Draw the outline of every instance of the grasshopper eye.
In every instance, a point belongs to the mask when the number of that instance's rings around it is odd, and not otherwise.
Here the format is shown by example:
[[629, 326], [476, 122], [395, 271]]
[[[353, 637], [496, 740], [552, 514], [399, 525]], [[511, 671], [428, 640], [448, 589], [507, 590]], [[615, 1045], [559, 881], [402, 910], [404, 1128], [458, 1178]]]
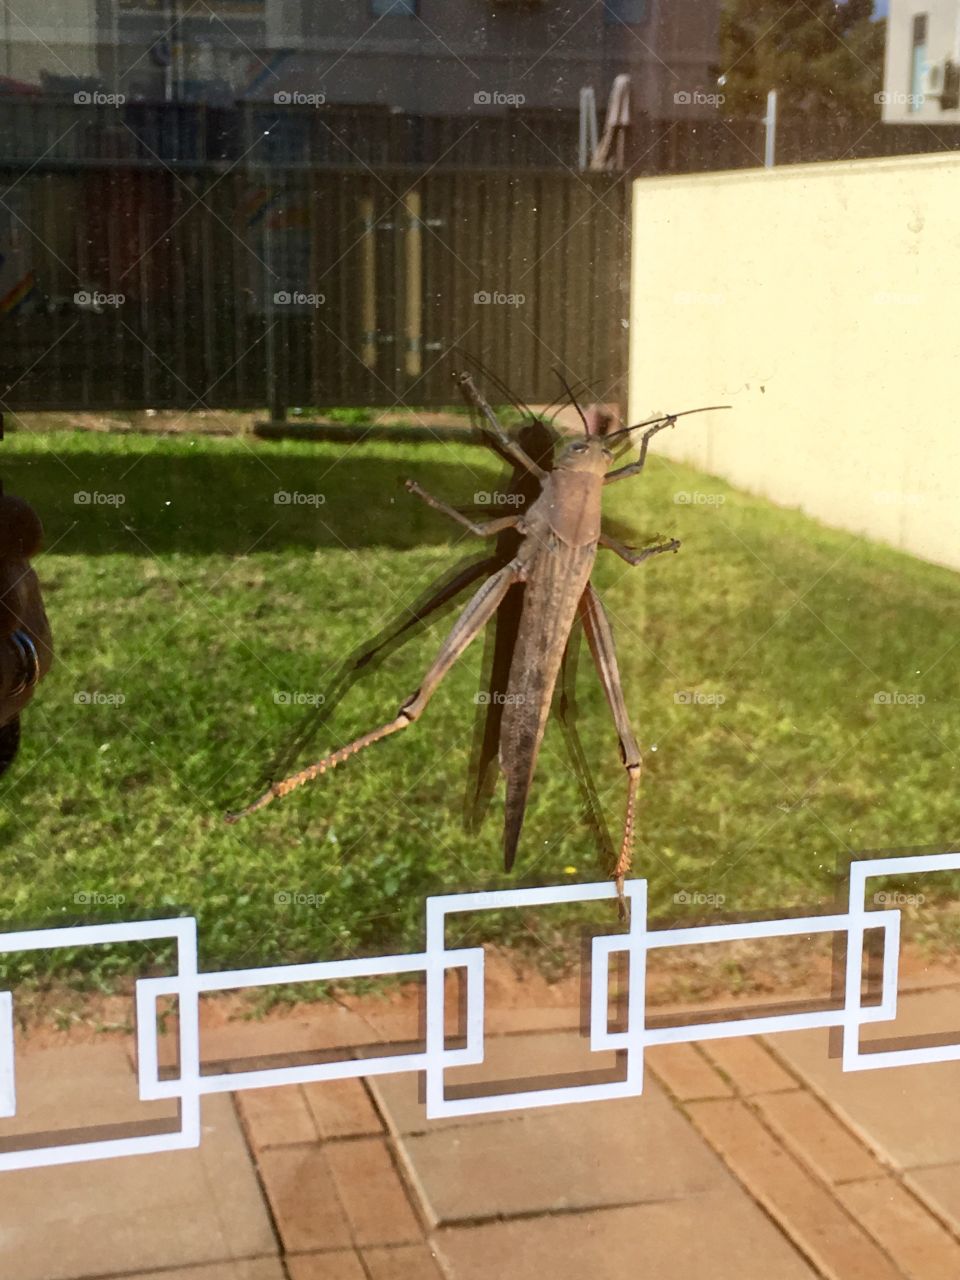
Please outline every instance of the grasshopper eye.
[[571, 452], [580, 453], [587, 451], [588, 447], [586, 443], [580, 442], [581, 443], [576, 443], [571, 446]]

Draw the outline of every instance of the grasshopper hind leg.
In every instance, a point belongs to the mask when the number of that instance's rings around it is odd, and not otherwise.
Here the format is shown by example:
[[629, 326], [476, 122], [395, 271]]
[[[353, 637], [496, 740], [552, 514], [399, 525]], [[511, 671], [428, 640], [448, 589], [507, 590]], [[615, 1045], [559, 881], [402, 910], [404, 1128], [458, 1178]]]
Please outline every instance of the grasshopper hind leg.
[[608, 618], [596, 591], [588, 584], [581, 599], [581, 615], [585, 634], [613, 716], [620, 743], [621, 758], [627, 773], [627, 798], [622, 840], [613, 875], [617, 890], [621, 920], [628, 916], [623, 882], [631, 869], [633, 845], [635, 841], [637, 800], [642, 769], [641, 754], [627, 714], [613, 637]]
[[499, 606], [510, 587], [520, 578], [521, 568], [512, 561], [487, 579], [463, 610], [418, 689], [402, 703], [395, 718], [376, 729], [355, 739], [343, 747], [304, 769], [274, 784], [254, 802], [239, 812], [226, 814], [226, 821], [232, 823], [255, 812], [337, 766], [360, 751], [405, 728], [419, 718], [440, 682]]

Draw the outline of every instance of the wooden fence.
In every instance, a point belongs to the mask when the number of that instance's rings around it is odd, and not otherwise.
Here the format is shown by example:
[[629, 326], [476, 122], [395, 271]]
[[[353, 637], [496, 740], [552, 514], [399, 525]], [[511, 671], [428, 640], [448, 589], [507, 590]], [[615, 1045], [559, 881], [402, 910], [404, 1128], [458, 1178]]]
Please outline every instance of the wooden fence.
[[[557, 391], [554, 365], [588, 384], [596, 398], [621, 399], [626, 368], [629, 184], [621, 177], [576, 172], [577, 120], [568, 112], [481, 117], [404, 117], [376, 108], [129, 102], [120, 109], [59, 99], [3, 97], [0, 108], [0, 409], [199, 408], [447, 404], [452, 398], [449, 377], [458, 346], [482, 358], [527, 401], [551, 400]], [[637, 122], [632, 130], [627, 177], [756, 166], [764, 150], [761, 124], [715, 119]], [[778, 163], [957, 149], [958, 127], [893, 126], [863, 121], [783, 123], [778, 136]]]
[[5, 287], [0, 300], [0, 407], [11, 409], [208, 408], [355, 405], [442, 405], [456, 401], [450, 380], [457, 347], [478, 355], [526, 400], [552, 400], [559, 388], [551, 367], [560, 365], [606, 400], [619, 398], [626, 372], [629, 187], [615, 179], [569, 172], [433, 171], [258, 165], [247, 162], [233, 166], [84, 165], [0, 173], [0, 235]]

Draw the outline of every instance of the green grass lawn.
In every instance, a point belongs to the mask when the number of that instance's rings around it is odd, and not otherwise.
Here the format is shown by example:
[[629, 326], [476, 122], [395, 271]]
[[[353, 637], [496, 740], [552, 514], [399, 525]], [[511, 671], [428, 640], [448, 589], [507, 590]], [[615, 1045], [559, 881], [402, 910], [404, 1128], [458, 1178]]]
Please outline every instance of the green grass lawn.
[[[499, 470], [485, 451], [458, 445], [328, 445], [56, 433], [12, 436], [3, 445], [5, 487], [34, 501], [46, 524], [48, 550], [39, 562], [60, 660], [26, 716], [21, 760], [0, 785], [0, 912], [6, 928], [190, 913], [198, 915], [203, 967], [248, 965], [420, 947], [427, 894], [508, 884], [601, 879], [610, 871], [583, 811], [580, 786], [557, 724], [547, 730], [514, 878], [501, 873], [499, 795], [478, 837], [461, 822], [482, 646], [478, 643], [448, 676], [420, 724], [235, 827], [223, 824], [223, 811], [253, 798], [278, 747], [301, 727], [343, 659], [477, 544], [402, 491], [406, 475], [457, 503], [496, 486]], [[673, 902], [677, 891], [722, 896], [724, 913], [793, 911], [832, 903], [836, 871], [851, 850], [947, 845], [958, 836], [956, 786], [960, 733], [956, 702], [960, 577], [736, 492], [720, 482], [653, 457], [646, 475], [608, 492], [610, 513], [639, 532], [679, 536], [682, 552], [634, 569], [601, 551], [595, 577], [612, 616], [629, 707], [646, 759], [635, 870], [649, 878], [651, 916], [692, 921], [705, 910]], [[417, 684], [450, 622], [449, 615], [384, 661], [337, 705], [302, 764], [388, 718]], [[612, 723], [585, 653], [578, 671], [579, 729], [610, 829], [618, 840], [625, 786]], [[15, 961], [16, 976], [90, 967], [109, 980], [110, 962], [62, 952]], [[324, 495], [322, 505], [275, 504], [277, 490]], [[74, 502], [76, 492], [124, 496], [122, 505]], [[877, 703], [880, 691], [923, 696], [923, 703]], [[710, 500], [678, 504], [676, 493], [710, 494]]]

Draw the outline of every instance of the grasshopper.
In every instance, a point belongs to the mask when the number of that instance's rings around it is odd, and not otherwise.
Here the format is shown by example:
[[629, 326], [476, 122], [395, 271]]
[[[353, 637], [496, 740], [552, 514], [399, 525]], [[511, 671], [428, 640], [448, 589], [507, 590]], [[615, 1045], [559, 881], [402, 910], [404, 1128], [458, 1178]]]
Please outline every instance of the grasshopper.
[[[566, 445], [548, 470], [505, 432], [493, 410], [466, 372], [457, 377], [466, 400], [479, 412], [496, 450], [539, 486], [539, 493], [520, 514], [478, 522], [408, 479], [405, 489], [479, 538], [511, 536], [516, 548], [508, 561], [491, 573], [466, 605], [417, 690], [405, 699], [392, 719], [272, 786], [245, 809], [225, 815], [233, 823], [331, 770], [359, 752], [408, 727], [420, 718], [441, 681], [515, 588], [522, 588], [522, 600], [499, 718], [499, 761], [506, 780], [504, 854], [507, 870], [512, 867], [520, 837], [527, 799], [570, 631], [579, 617], [613, 717], [627, 779], [627, 797], [621, 844], [613, 871], [621, 912], [625, 916], [624, 881], [631, 867], [642, 759], [627, 713], [610, 622], [590, 579], [598, 548], [610, 549], [633, 567], [657, 555], [678, 551], [678, 539], [660, 540], [645, 548], [633, 549], [606, 535], [601, 526], [603, 487], [642, 472], [652, 436], [673, 425], [682, 414], [669, 414], [602, 436], [586, 433]], [[642, 429], [639, 454], [632, 463], [614, 468], [613, 444]]]

